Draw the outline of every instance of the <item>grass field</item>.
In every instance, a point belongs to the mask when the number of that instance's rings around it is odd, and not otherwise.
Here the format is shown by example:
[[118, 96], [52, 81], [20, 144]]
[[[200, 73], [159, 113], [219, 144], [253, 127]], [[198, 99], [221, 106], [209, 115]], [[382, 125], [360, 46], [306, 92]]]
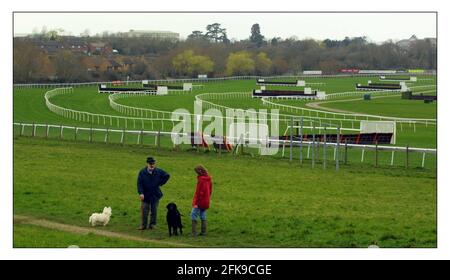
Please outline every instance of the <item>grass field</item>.
[[358, 113], [373, 114], [387, 116], [393, 116], [407, 118], [414, 118], [433, 119], [437, 118], [437, 106], [436, 102], [426, 104], [422, 101], [418, 100], [408, 100], [402, 99], [400, 96], [388, 97], [382, 97], [370, 100], [362, 100], [362, 98], [355, 99], [336, 102], [330, 102], [322, 103], [322, 107], [334, 108]]
[[[384, 247], [436, 247], [436, 156], [427, 155], [424, 168], [420, 168], [423, 154], [413, 153], [408, 156], [409, 169], [405, 168], [406, 154], [396, 153], [393, 166], [390, 165], [391, 153], [367, 151], [361, 164], [361, 150], [351, 149], [344, 156], [344, 149], [339, 150], [340, 170], [335, 172], [332, 149], [317, 148], [314, 170], [307, 150], [303, 148], [304, 165], [299, 164], [299, 149], [294, 147], [294, 162], [290, 162], [280, 151], [273, 157], [261, 156], [248, 147], [243, 155], [188, 150], [187, 145], [175, 151], [169, 138], [163, 138], [157, 150], [155, 136], [147, 136], [139, 146], [137, 135], [126, 135], [120, 145], [120, 133], [110, 135], [105, 145], [106, 133], [81, 131], [75, 139], [74, 130], [66, 130], [61, 140], [57, 127], [49, 131], [49, 139], [45, 139], [45, 128], [38, 128], [33, 139], [31, 127], [26, 127], [23, 132], [14, 126], [14, 214], [28, 216], [86, 228], [89, 214], [110, 205], [113, 210], [113, 218], [105, 230], [126, 235], [149, 239], [144, 242], [88, 234], [84, 235], [26, 224], [15, 224], [14, 247], [66, 247], [72, 243], [85, 247], [174, 247], [167, 242], [176, 242], [175, 247], [365, 247], [374, 244]], [[193, 165], [204, 164], [213, 175], [214, 187], [212, 208], [208, 211], [209, 233], [206, 238], [191, 239], [188, 234], [169, 239], [164, 219], [164, 205], [173, 200], [180, 206], [187, 232], [190, 226], [189, 215], [195, 184]], [[161, 226], [155, 231], [140, 234], [136, 229], [139, 223], [139, 203], [136, 193], [136, 177], [148, 154], [157, 157], [159, 165], [173, 176], [163, 191], [165, 195], [161, 202], [158, 217]], [[180, 107], [192, 111], [196, 94], [215, 92], [249, 92], [256, 87], [254, 79], [205, 83], [191, 92], [178, 92], [163, 96], [132, 97], [116, 100], [120, 104], [169, 112]], [[436, 118], [437, 103], [425, 104], [393, 97], [372, 99], [368, 102], [349, 97], [343, 102], [322, 104], [327, 107], [355, 112], [396, 117]], [[14, 121], [84, 127], [116, 128], [115, 124], [84, 122], [62, 117], [48, 110], [44, 101], [45, 89], [23, 89], [14, 91]], [[126, 116], [111, 108], [106, 94], [97, 94], [97, 87], [75, 88], [74, 93], [51, 98], [54, 104], [71, 109], [106, 115]], [[430, 148], [436, 148], [437, 131], [434, 125], [416, 125], [404, 124], [397, 127], [397, 145]], [[354, 91], [354, 83], [367, 83], [370, 78], [307, 78], [306, 83], [322, 83], [311, 87], [331, 93]], [[259, 99], [245, 98], [218, 98], [211, 101], [220, 105], [236, 108], [266, 108]], [[168, 130], [161, 123], [145, 123], [145, 128]], [[284, 104], [305, 107], [307, 102], [280, 100]], [[127, 129], [142, 129], [138, 124], [129, 122]], [[431, 84], [435, 81], [419, 81], [415, 85]], [[125, 123], [118, 123], [119, 130], [125, 128]], [[280, 129], [281, 135], [285, 129], [285, 124]]]
[[[14, 140], [14, 214], [27, 215], [73, 225], [88, 227], [88, 218], [91, 213], [99, 211], [105, 206], [112, 206], [113, 216], [107, 230], [141, 236], [136, 228], [139, 224], [139, 203], [136, 192], [136, 176], [146, 157], [151, 154], [156, 157], [160, 166], [172, 175], [172, 179], [163, 189], [164, 194], [158, 216], [161, 226], [155, 231], [147, 233], [150, 239], [175, 241], [201, 247], [365, 247], [375, 243], [382, 247], [436, 247], [436, 173], [432, 170], [393, 168], [371, 168], [356, 164], [341, 167], [340, 173], [330, 172], [268, 158], [264, 161], [247, 157], [223, 156], [219, 158], [215, 154], [180, 153], [143, 147], [95, 144], [25, 138], [21, 137]], [[204, 164], [213, 176], [214, 188], [211, 208], [208, 212], [209, 234], [207, 238], [191, 239], [187, 234], [169, 239], [164, 223], [164, 205], [175, 200], [184, 216], [183, 221], [188, 230], [191, 201], [195, 186], [195, 178], [192, 168], [199, 163]]]

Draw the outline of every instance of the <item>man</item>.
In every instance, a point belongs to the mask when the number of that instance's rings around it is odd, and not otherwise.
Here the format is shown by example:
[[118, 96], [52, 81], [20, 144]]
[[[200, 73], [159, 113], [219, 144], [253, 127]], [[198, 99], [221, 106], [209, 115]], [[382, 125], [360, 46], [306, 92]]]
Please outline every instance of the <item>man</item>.
[[150, 223], [149, 228], [154, 229], [156, 225], [157, 220], [157, 210], [160, 198], [163, 196], [160, 187], [167, 183], [170, 177], [170, 175], [161, 169], [156, 168], [156, 162], [154, 158], [148, 156], [147, 161], [147, 166], [140, 170], [137, 181], [137, 190], [141, 201], [141, 205], [142, 223], [138, 230], [146, 230], [148, 223], [149, 209], [150, 211]]

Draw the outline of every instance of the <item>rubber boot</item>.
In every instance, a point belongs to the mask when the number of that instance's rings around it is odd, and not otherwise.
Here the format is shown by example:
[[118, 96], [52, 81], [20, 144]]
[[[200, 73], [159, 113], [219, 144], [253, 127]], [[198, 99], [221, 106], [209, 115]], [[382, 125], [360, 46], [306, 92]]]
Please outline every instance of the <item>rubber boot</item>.
[[206, 220], [202, 220], [201, 223], [201, 231], [200, 235], [205, 236], [206, 234], [207, 225], [207, 221]]
[[193, 237], [197, 236], [197, 222], [196, 220], [192, 220], [192, 235]]

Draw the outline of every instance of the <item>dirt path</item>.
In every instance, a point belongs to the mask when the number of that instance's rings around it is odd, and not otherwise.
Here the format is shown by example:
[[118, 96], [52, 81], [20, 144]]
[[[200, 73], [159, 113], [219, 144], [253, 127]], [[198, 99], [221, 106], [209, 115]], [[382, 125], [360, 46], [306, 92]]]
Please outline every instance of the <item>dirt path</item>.
[[[321, 106], [321, 104], [329, 103], [333, 103], [357, 101], [361, 100], [361, 98], [356, 98], [354, 99], [346, 99], [342, 100], [326, 101], [316, 102], [306, 103], [305, 105], [308, 107], [321, 110], [333, 112], [337, 113], [354, 114], [361, 114], [361, 113], [343, 110], [332, 108]], [[384, 96], [372, 97], [372, 99], [383, 98], [396, 97], [400, 95], [390, 95], [388, 96]]]
[[46, 228], [51, 229], [72, 233], [85, 235], [86, 234], [92, 233], [99, 236], [124, 239], [135, 241], [145, 242], [155, 244], [168, 245], [178, 247], [194, 247], [193, 245], [182, 243], [166, 241], [158, 240], [147, 238], [140, 237], [119, 233], [112, 232], [95, 228], [91, 228], [69, 225], [42, 219], [38, 219], [28, 216], [14, 215], [14, 224], [26, 224], [38, 226]]

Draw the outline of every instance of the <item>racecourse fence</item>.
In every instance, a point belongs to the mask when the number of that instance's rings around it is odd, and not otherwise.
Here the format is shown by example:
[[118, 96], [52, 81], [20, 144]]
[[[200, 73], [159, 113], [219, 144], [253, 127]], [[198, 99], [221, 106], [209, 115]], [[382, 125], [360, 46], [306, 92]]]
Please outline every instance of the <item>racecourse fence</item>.
[[130, 117], [104, 114], [100, 114], [76, 110], [65, 108], [54, 104], [49, 100], [56, 96], [64, 94], [73, 93], [74, 89], [72, 88], [56, 88], [46, 92], [44, 96], [46, 105], [50, 111], [63, 117], [77, 121], [90, 123], [90, 124], [115, 126], [116, 128], [125, 127], [125, 129], [132, 128], [140, 128], [144, 129], [150, 126], [152, 129], [156, 124], [161, 124], [162, 129], [171, 125], [172, 129], [174, 125], [174, 121], [170, 118], [165, 118], [165, 116], [156, 114], [153, 118], [148, 118]]
[[[376, 166], [387, 165], [394, 166], [402, 166], [406, 168], [417, 167], [425, 168], [426, 155], [436, 156], [437, 149], [411, 147], [351, 144], [336, 142], [327, 142], [326, 133], [317, 136], [324, 137], [325, 141], [316, 141], [314, 136], [313, 141], [295, 140], [293, 136], [293, 128], [286, 139], [258, 139], [241, 136], [227, 138], [236, 142], [232, 155], [248, 155], [244, 149], [248, 151], [252, 149], [246, 143], [251, 140], [259, 142], [259, 149], [276, 144], [281, 147], [281, 151], [277, 154], [280, 159], [288, 156], [289, 162], [298, 161], [301, 165], [309, 163], [313, 168], [321, 165], [325, 170], [330, 161], [335, 169], [339, 170], [340, 164], [348, 164], [351, 160], [363, 163], [367, 161], [367, 154], [371, 151], [374, 156], [370, 162]], [[173, 136], [189, 136], [185, 133], [176, 133], [167, 131], [129, 130], [124, 129], [104, 128], [83, 127], [62, 125], [15, 122], [13, 131], [15, 137], [36, 137], [48, 139], [50, 138], [64, 140], [96, 142], [102, 142], [108, 144], [132, 144], [144, 146], [153, 146], [157, 149], [166, 148], [171, 148], [177, 151], [183, 151], [183, 145], [177, 145], [171, 140]], [[349, 150], [357, 150], [361, 152], [361, 159], [354, 156], [349, 156]], [[400, 160], [402, 164], [394, 164], [394, 159], [397, 152], [404, 155]], [[386, 152], [389, 153], [390, 161], [382, 161], [381, 152], [386, 159]], [[419, 160], [410, 160], [413, 154], [420, 155]], [[294, 147], [298, 152], [299, 158], [294, 160]], [[196, 146], [196, 150], [208, 151], [207, 149]], [[132, 140], [127, 142], [127, 136], [135, 136]], [[222, 156], [222, 148], [215, 151]], [[340, 130], [336, 130], [339, 138]]]
[[[322, 78], [324, 79], [329, 78], [352, 77], [378, 77], [380, 74], [338, 74], [334, 75], [295, 75], [273, 76], [233, 76], [229, 77], [207, 78], [193, 78], [171, 79], [148, 80], [149, 83], [177, 83], [188, 82], [193, 83], [216, 82], [239, 80], [269, 79], [286, 79], [309, 78]], [[137, 80], [129, 81], [123, 80], [125, 81], [113, 81], [69, 83], [37, 83], [27, 84], [19, 83], [13, 85], [14, 89], [43, 88], [74, 87], [72, 88], [81, 87], [97, 86], [103, 84], [108, 86], [112, 86], [118, 82], [122, 83], [125, 85], [142, 85], [142, 80]], [[419, 75], [435, 76], [437, 74], [429, 73], [424, 73]], [[405, 75], [413, 76], [417, 76], [417, 74], [409, 73], [405, 73]]]
[[407, 124], [425, 124], [426, 126], [431, 125], [436, 125], [436, 119], [428, 119], [406, 118], [401, 118], [384, 116], [363, 114], [337, 113], [327, 111], [311, 109], [272, 102], [270, 98], [261, 98], [262, 102], [266, 105], [272, 108], [284, 109], [291, 112], [295, 112], [308, 117], [313, 118], [319, 118], [325, 120], [333, 120], [342, 121], [359, 122], [362, 120], [383, 120], [394, 121], [398, 123]]
[[[104, 114], [100, 114], [70, 109], [53, 104], [50, 100], [52, 97], [63, 94], [69, 94], [74, 92], [74, 88], [57, 88], [47, 91], [44, 96], [46, 105], [49, 110], [63, 117], [92, 124], [107, 126], [114, 126], [118, 128], [132, 129], [154, 129], [158, 127], [163, 130], [166, 129], [172, 129], [175, 125], [173, 117], [173, 112], [139, 108], [118, 104], [115, 100], [130, 96], [130, 94], [113, 94], [109, 96], [110, 104], [111, 108], [128, 116], [123, 116]], [[359, 127], [362, 119], [352, 115], [346, 115], [342, 118], [338, 118], [339, 114], [274, 103], [268, 100], [262, 100], [270, 108], [289, 108], [290, 112], [297, 113], [301, 112], [303, 116], [295, 115], [278, 114], [277, 117], [281, 124], [287, 127], [291, 117], [298, 121], [309, 121], [311, 126], [315, 125], [319, 126], [339, 127], [345, 129], [354, 129]], [[203, 110], [214, 108], [225, 114], [223, 121], [227, 121], [226, 112], [230, 109], [236, 109], [203, 100], [209, 98], [216, 99], [239, 98], [250, 98], [251, 94], [246, 92], [236, 92], [234, 93], [208, 93], [200, 94], [195, 97], [197, 102], [201, 102]], [[400, 130], [403, 131], [403, 124], [409, 124], [416, 132], [416, 123], [434, 124], [433, 120], [424, 120], [398, 119], [397, 121], [400, 125]], [[191, 120], [195, 120], [199, 117], [187, 112]], [[258, 121], [250, 118], [246, 120], [253, 123]], [[305, 112], [309, 112], [309, 116], [305, 116]], [[141, 94], [131, 94], [131, 96], [139, 95]], [[184, 113], [176, 113], [180, 116]], [[367, 121], [370, 118], [365, 115]], [[319, 114], [328, 114], [328, 116]]]
[[[55, 88], [46, 92], [44, 96], [46, 105], [50, 111], [62, 117], [82, 122], [86, 122], [92, 125], [106, 126], [129, 129], [155, 129], [158, 127], [162, 130], [173, 128], [180, 117], [185, 117], [193, 123], [206, 117], [218, 117], [215, 115], [211, 115], [201, 112], [198, 114], [164, 111], [140, 108], [120, 104], [115, 101], [121, 98], [132, 96], [141, 96], [141, 94], [115, 94], [109, 96], [110, 104], [111, 108], [126, 116], [93, 113], [65, 108], [52, 103], [51, 99], [56, 96], [64, 94], [73, 94], [74, 88]], [[303, 121], [310, 122], [311, 126], [315, 124], [316, 120], [299, 116], [283, 115], [267, 114], [267, 117], [274, 118], [281, 124], [280, 128], [287, 127], [292, 118], [297, 122]], [[259, 121], [257, 114], [253, 117], [244, 115], [240, 120], [245, 123], [258, 123]], [[222, 111], [224, 115], [219, 117], [223, 123], [236, 120], [237, 116], [229, 117]], [[334, 124], [319, 120], [317, 125], [322, 126], [337, 127]], [[207, 102], [202, 105], [202, 112], [212, 108], [215, 108]]]
[[[436, 119], [397, 118], [374, 115], [362, 114], [338, 113], [320, 110], [312, 109], [273, 102], [271, 97], [264, 97], [260, 99], [264, 105], [269, 108], [283, 110], [291, 113], [295, 113], [299, 115], [280, 114], [279, 115], [282, 120], [294, 117], [298, 118], [300, 115], [309, 120], [322, 122], [332, 126], [340, 126], [341, 128], [347, 126], [352, 129], [358, 128], [362, 120], [388, 120], [397, 122], [399, 125], [402, 132], [403, 130], [403, 125], [408, 125], [413, 127], [414, 131], [416, 131], [416, 124], [423, 124], [427, 127], [429, 125], [436, 125]], [[217, 101], [229, 99], [251, 98], [251, 93], [245, 92], [229, 92], [227, 93], [205, 93], [196, 95], [195, 97], [197, 101], [201, 101], [206, 107], [219, 109], [220, 111], [224, 112], [228, 109], [232, 109], [233, 108], [212, 102], [209, 100], [217, 100]], [[381, 95], [385, 94], [392, 95], [394, 92], [377, 92], [377, 95]], [[350, 92], [346, 93], [342, 93], [348, 96], [355, 94], [355, 92]], [[358, 95], [362, 95], [359, 91]], [[277, 98], [281, 100], [284, 98]], [[284, 99], [289, 100], [289, 98]]]

